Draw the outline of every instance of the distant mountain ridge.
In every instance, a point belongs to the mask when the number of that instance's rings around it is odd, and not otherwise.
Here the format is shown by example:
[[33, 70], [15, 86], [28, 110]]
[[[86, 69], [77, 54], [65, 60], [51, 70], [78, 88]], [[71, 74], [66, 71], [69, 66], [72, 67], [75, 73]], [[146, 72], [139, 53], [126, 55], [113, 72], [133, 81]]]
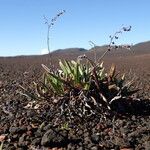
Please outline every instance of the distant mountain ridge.
[[76, 52], [74, 53], [79, 52], [86, 52], [87, 50], [88, 49], [80, 48], [68, 48], [64, 49], [59, 49], [51, 53], [55, 54], [53, 53], [66, 52], [74, 52], [72, 53]]
[[[91, 55], [92, 53], [92, 57], [94, 52], [96, 49], [96, 53], [98, 57], [102, 55], [107, 49], [107, 45], [102, 45], [104, 46], [97, 46], [94, 48], [89, 49], [89, 50], [82, 48], [73, 48], [59, 49], [55, 51], [54, 51], [50, 54], [55, 57], [61, 57], [59, 56], [66, 58], [74, 58], [80, 55], [86, 54], [87, 55]], [[112, 49], [106, 56], [106, 57], [115, 56], [113, 57], [118, 56], [124, 56], [137, 55], [150, 54], [150, 41], [145, 41], [147, 42], [143, 42], [133, 45], [131, 49], [132, 50], [122, 49], [118, 49], [116, 50]], [[27, 55], [18, 56], [14, 56], [15, 57], [22, 57], [20, 58], [27, 57], [41, 57], [41, 56], [45, 57], [49, 54], [44, 54], [46, 55], [31, 55], [25, 56]], [[4, 58], [5, 57], [1, 57], [0, 55], [0, 58]], [[13, 56], [10, 57], [11, 59]], [[7, 58], [9, 58], [8, 56]]]
[[[116, 49], [118, 50], [113, 49], [105, 56], [122, 56], [137, 55], [146, 54], [150, 54], [150, 41], [146, 41], [148, 42], [143, 42], [136, 44], [131, 47], [131, 50], [123, 49]], [[73, 55], [77, 56], [75, 55], [80, 55], [85, 54], [89, 55], [94, 53], [95, 50], [98, 56], [99, 56], [103, 54], [107, 49], [107, 45], [102, 45], [104, 46], [97, 46], [94, 48], [89, 49], [89, 50], [82, 48], [69, 48], [65, 49], [57, 50], [53, 52], [52, 53], [52, 54], [63, 55], [65, 54], [69, 56]]]

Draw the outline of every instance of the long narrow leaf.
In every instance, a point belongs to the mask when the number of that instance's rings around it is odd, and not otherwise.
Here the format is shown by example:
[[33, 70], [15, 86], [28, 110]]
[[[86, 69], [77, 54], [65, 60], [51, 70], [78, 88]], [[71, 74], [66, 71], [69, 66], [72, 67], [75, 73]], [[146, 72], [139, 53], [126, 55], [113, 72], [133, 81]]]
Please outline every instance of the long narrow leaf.
[[3, 150], [3, 145], [4, 141], [2, 141], [0, 146], [0, 150]]
[[114, 77], [116, 69], [116, 67], [113, 63], [110, 69], [109, 76], [111, 78], [113, 78]]
[[69, 74], [73, 74], [73, 70], [71, 65], [72, 64], [68, 62], [70, 61], [65, 60], [65, 65], [67, 68]]
[[70, 84], [71, 83], [69, 83], [63, 79], [62, 79], [59, 77], [50, 72], [50, 68], [49, 70], [45, 65], [42, 64], [42, 66], [48, 73], [48, 74], [58, 80], [64, 84], [65, 84], [70, 87], [73, 88]]

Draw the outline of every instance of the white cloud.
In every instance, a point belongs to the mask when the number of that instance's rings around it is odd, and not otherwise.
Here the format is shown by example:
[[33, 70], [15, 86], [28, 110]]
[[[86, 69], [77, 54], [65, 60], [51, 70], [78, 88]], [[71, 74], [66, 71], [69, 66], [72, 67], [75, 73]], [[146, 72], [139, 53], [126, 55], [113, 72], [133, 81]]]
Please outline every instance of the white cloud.
[[48, 49], [44, 48], [46, 49], [42, 49], [41, 52], [42, 55], [47, 54], [49, 53]]

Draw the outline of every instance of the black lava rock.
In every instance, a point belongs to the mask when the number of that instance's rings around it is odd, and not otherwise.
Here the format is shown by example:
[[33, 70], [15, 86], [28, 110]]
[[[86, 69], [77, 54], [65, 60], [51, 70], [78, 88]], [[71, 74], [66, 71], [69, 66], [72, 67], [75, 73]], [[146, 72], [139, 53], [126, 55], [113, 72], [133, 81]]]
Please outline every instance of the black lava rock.
[[67, 131], [63, 130], [53, 129], [51, 129], [46, 132], [45, 133], [42, 138], [41, 143], [41, 145], [46, 146], [55, 147], [55, 146], [59, 147], [63, 147], [64, 146], [69, 142], [68, 139], [68, 135]]

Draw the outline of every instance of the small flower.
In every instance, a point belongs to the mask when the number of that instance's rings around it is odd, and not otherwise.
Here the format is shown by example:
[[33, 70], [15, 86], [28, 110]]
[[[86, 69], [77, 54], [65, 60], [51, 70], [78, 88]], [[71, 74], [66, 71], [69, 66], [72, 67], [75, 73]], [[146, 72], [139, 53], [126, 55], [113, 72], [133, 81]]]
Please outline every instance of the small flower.
[[116, 45], [115, 44], [115, 49], [118, 49], [120, 47]]
[[78, 59], [81, 60], [85, 58], [87, 58], [87, 56], [85, 54], [83, 55], [78, 56]]
[[123, 27], [123, 31], [127, 32], [125, 31], [131, 31], [131, 26], [127, 27]]
[[110, 51], [111, 50], [111, 46], [109, 46], [107, 50]]

